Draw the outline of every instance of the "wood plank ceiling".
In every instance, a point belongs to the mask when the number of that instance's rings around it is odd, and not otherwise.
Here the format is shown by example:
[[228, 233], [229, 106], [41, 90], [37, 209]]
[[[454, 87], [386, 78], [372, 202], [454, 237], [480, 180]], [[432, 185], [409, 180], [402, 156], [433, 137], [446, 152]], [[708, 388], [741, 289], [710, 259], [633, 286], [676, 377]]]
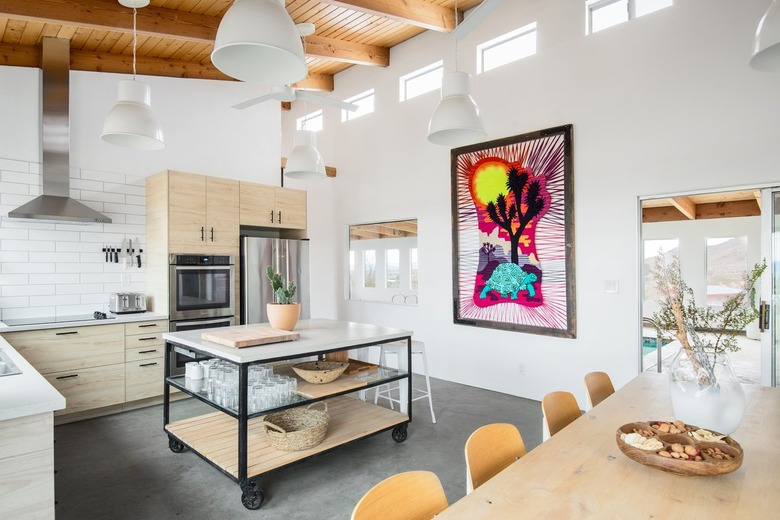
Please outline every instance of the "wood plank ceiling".
[[[383, 67], [390, 65], [390, 48], [428, 30], [451, 32], [455, 26], [455, 0], [286, 0], [286, 9], [296, 23], [314, 23], [316, 32], [304, 40], [310, 77], [295, 86], [312, 90], [332, 91], [334, 75], [353, 65]], [[41, 41], [44, 36], [66, 38], [71, 41], [71, 69], [75, 70], [132, 74], [132, 9], [124, 7], [115, 0], [0, 0], [0, 65], [39, 67]], [[142, 75], [231, 80], [212, 65], [210, 58], [218, 24], [234, 0], [151, 0], [150, 5], [137, 11], [137, 73]], [[478, 4], [483, 0], [458, 0], [459, 15]]]

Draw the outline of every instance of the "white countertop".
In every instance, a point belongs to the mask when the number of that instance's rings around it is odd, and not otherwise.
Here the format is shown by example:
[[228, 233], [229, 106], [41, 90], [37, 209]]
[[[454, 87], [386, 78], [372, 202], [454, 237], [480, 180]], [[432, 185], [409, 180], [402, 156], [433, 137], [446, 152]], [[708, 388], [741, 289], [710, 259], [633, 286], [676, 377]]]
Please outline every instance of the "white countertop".
[[[231, 361], [241, 363], [302, 356], [317, 352], [346, 348], [404, 338], [412, 336], [412, 331], [368, 324], [322, 319], [300, 320], [293, 331], [300, 333], [300, 338], [296, 340], [236, 349], [201, 339], [202, 330], [168, 333], [162, 334], [165, 340]], [[253, 324], [217, 329], [221, 331], [232, 330], [239, 330], [249, 327], [255, 327], [269, 324]]]
[[0, 377], [0, 420], [12, 419], [61, 409], [65, 408], [66, 401], [64, 397], [17, 352], [0, 336], [0, 348], [23, 373]]
[[9, 332], [39, 330], [59, 328], [67, 328], [88, 326], [105, 325], [143, 321], [162, 320], [167, 320], [169, 315], [150, 312], [141, 313], [112, 315], [116, 317], [111, 319], [92, 319], [81, 321], [70, 321], [10, 326], [0, 321], [0, 334]]

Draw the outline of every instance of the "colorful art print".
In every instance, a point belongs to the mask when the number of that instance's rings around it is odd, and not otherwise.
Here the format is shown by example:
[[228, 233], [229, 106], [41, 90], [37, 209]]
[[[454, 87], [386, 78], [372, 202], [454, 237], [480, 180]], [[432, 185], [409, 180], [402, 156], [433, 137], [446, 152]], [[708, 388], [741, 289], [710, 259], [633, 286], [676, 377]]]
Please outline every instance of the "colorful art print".
[[454, 323], [573, 338], [575, 337], [575, 297], [572, 156], [572, 125], [566, 125], [521, 135], [453, 149], [451, 155], [452, 178]]

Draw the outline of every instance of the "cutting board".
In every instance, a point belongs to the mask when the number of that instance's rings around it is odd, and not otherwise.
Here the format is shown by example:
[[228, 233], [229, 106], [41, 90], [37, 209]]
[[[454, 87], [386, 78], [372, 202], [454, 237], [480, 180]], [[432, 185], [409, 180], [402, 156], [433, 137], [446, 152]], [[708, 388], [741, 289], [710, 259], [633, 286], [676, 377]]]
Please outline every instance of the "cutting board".
[[214, 342], [223, 345], [234, 348], [241, 348], [295, 340], [300, 338], [300, 333], [293, 331], [284, 331], [265, 326], [258, 326], [256, 327], [247, 327], [231, 330], [224, 330], [214, 329], [207, 332], [203, 332], [201, 336], [203, 340]]

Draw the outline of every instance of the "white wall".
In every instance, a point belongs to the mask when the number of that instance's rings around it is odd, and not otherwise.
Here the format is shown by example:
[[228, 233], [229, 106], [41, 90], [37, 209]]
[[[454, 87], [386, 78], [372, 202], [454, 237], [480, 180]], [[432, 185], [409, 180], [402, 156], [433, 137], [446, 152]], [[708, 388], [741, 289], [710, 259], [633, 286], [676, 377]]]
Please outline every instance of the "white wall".
[[121, 264], [105, 263], [104, 245], [118, 247], [124, 239], [139, 239], [148, 251], [145, 236], [145, 177], [166, 168], [276, 185], [280, 184], [280, 112], [278, 103], [265, 103], [240, 112], [230, 106], [263, 93], [255, 86], [234, 82], [138, 77], [152, 86], [152, 106], [163, 127], [167, 146], [161, 151], [130, 151], [99, 140], [103, 119], [116, 101], [117, 81], [124, 75], [70, 72], [71, 196], [114, 219], [112, 224], [71, 225], [7, 219], [7, 213], [41, 193], [40, 100], [40, 69], [0, 67], [0, 185], [0, 319], [35, 316], [70, 315], [106, 311], [110, 292], [146, 291], [145, 266], [123, 269]]
[[[318, 135], [318, 146], [327, 164], [338, 168], [338, 177], [309, 184], [310, 233], [316, 265], [313, 316], [346, 318], [414, 329], [416, 337], [426, 342], [432, 376], [537, 399], [552, 390], [572, 390], [584, 407], [583, 375], [590, 370], [606, 370], [619, 387], [637, 373], [640, 305], [638, 290], [638, 196], [779, 181], [776, 135], [780, 106], [777, 102], [780, 75], [752, 71], [747, 65], [755, 28], [770, 1], [714, 2], [703, 0], [677, 0], [672, 7], [586, 37], [583, 1], [552, 0], [529, 2], [506, 2], [460, 45], [460, 69], [474, 72], [474, 45], [532, 21], [538, 21], [538, 54], [476, 77], [474, 95], [485, 117], [489, 140], [568, 123], [574, 124], [574, 173], [577, 339], [566, 339], [454, 325], [452, 313], [452, 261], [449, 150], [426, 142], [427, 122], [439, 99], [436, 92], [399, 104], [397, 77], [444, 57], [446, 70], [453, 70], [453, 42], [443, 34], [426, 33], [392, 49], [390, 68], [354, 67], [337, 75], [334, 96], [343, 99], [372, 87], [376, 89], [376, 113], [342, 124], [337, 110], [325, 108], [324, 131]], [[348, 224], [416, 217], [419, 223], [420, 306], [410, 307], [343, 300]], [[298, 106], [282, 120], [282, 150], [289, 150], [296, 117], [300, 117], [304, 107]], [[605, 280], [619, 280], [619, 293], [605, 294]]]

